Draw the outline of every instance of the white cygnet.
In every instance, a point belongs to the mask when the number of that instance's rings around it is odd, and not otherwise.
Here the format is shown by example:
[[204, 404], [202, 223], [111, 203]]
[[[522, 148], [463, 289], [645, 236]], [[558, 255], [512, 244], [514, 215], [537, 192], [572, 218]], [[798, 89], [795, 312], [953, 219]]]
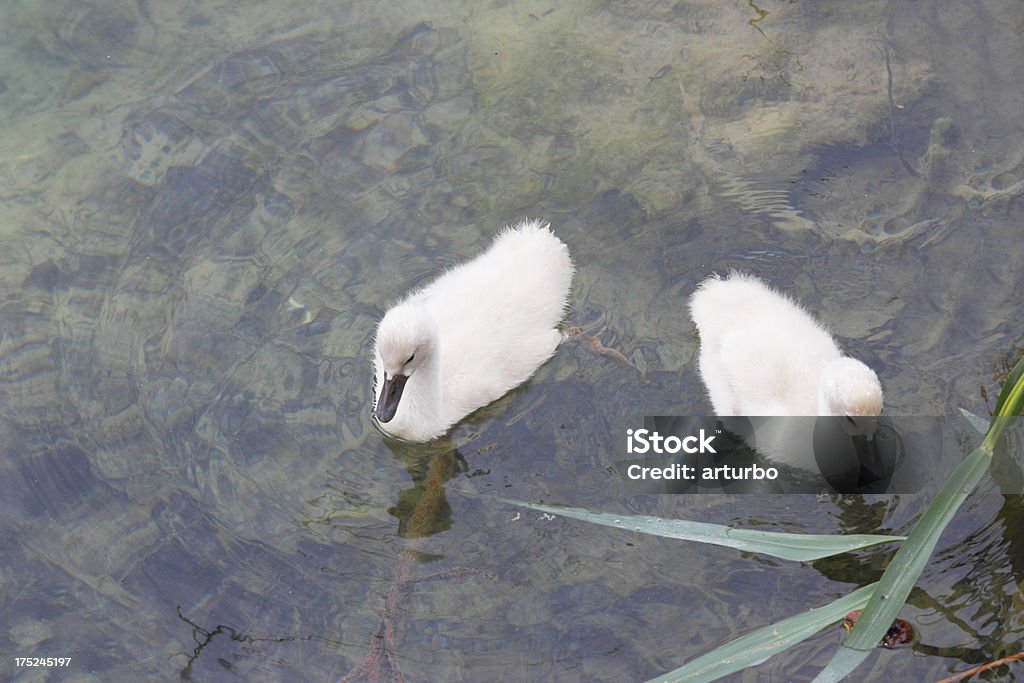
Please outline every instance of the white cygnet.
[[[734, 272], [723, 278], [713, 276], [703, 281], [690, 299], [690, 311], [700, 336], [699, 371], [717, 417], [742, 416], [831, 416], [841, 418], [842, 430], [850, 437], [872, 437], [883, 403], [883, 392], [875, 372], [859, 360], [843, 356], [831, 334], [800, 305], [752, 275]], [[758, 450], [772, 459], [806, 469], [820, 469], [812, 447], [814, 422], [753, 420], [754, 436]], [[726, 427], [733, 431], [730, 421], [725, 421]]]
[[410, 441], [427, 441], [444, 435], [452, 425], [473, 411], [488, 404], [529, 378], [554, 352], [563, 337], [556, 327], [564, 316], [574, 268], [566, 245], [542, 221], [526, 220], [499, 233], [488, 250], [471, 260], [447, 271], [425, 287], [409, 294], [386, 313], [378, 326], [375, 345], [375, 419], [386, 433]]
[[715, 412], [718, 416], [847, 416], [852, 418], [878, 416], [882, 410], [883, 394], [876, 374], [862, 362], [843, 356], [829, 332], [798, 304], [751, 275], [732, 271], [726, 278], [712, 277], [704, 280], [690, 300], [690, 311], [700, 336], [699, 369]]

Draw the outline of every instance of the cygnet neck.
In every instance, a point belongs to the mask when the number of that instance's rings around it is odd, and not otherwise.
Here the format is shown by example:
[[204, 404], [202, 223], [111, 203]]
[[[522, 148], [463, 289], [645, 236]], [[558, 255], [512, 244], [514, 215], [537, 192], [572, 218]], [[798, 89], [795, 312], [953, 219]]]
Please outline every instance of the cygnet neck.
[[830, 403], [828, 396], [829, 387], [826, 380], [823, 376], [819, 381], [817, 395], [817, 416], [822, 416], [833, 417], [837, 416]]

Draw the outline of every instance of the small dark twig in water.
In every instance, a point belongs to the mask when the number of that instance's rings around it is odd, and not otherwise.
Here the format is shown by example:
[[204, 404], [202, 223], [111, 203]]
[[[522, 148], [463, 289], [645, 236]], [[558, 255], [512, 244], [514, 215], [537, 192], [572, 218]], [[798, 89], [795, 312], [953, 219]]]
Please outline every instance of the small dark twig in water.
[[613, 360], [624, 367], [628, 367], [640, 372], [639, 368], [633, 363], [623, 354], [616, 349], [604, 346], [600, 340], [598, 333], [591, 334], [586, 332], [581, 327], [572, 327], [567, 330], [568, 335], [580, 341], [588, 351], [596, 355], [605, 357]]
[[969, 677], [981, 672], [1005, 665], [1011, 662], [1024, 659], [1024, 651], [1022, 651], [1010, 656], [982, 665], [973, 668], [936, 682], [939, 683], [955, 683]]
[[896, 137], [896, 127], [894, 110], [896, 109], [895, 102], [893, 95], [893, 75], [891, 63], [891, 46], [887, 37], [883, 34], [882, 39], [882, 48], [885, 60], [887, 75], [887, 89], [890, 135], [889, 145], [905, 169], [913, 176], [918, 176], [918, 173], [903, 156], [898, 147]]

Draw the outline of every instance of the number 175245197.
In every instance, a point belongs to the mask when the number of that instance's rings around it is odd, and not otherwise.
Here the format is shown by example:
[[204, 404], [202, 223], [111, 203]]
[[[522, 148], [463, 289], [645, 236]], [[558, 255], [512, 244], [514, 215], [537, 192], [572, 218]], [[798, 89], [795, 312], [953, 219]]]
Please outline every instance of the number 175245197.
[[16, 667], [65, 667], [70, 665], [71, 661], [71, 657], [14, 657]]

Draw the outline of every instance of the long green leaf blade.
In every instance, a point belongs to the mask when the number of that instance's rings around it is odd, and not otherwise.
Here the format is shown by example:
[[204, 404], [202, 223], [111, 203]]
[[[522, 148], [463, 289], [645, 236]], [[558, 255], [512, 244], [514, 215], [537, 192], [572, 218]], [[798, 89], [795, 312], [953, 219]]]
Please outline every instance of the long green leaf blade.
[[694, 683], [712, 681], [735, 672], [761, 663], [774, 655], [815, 634], [824, 628], [839, 621], [850, 611], [862, 608], [869, 600], [877, 584], [872, 584], [858, 589], [828, 604], [755, 630], [689, 662], [680, 668], [654, 679], [648, 683]]
[[821, 535], [786, 533], [730, 528], [722, 525], [638, 515], [613, 514], [571, 507], [538, 504], [512, 500], [505, 500], [510, 503], [536, 510], [601, 525], [669, 538], [714, 544], [744, 551], [760, 553], [791, 561], [810, 561], [880, 544], [905, 540], [902, 536], [869, 535]]
[[996, 402], [994, 415], [1021, 415], [1024, 410], [1024, 356], [1015, 365], [1004, 383]]
[[853, 629], [829, 664], [814, 681], [819, 682], [837, 680], [850, 671], [840, 666], [840, 659], [848, 660], [856, 656], [842, 651], [850, 649], [866, 652], [876, 647], [893, 622], [928, 561], [941, 534], [966, 497], [975, 487], [987, 470], [992, 455], [983, 448], [978, 448], [960, 464], [941, 489], [916, 525], [913, 531], [896, 554], [880, 580], [877, 589]]
[[887, 632], [927, 563], [941, 534], [966, 498], [976, 487], [990, 465], [995, 446], [1014, 415], [1019, 415], [1024, 408], [1024, 357], [1017, 364], [1004, 385], [997, 402], [996, 411], [981, 446], [963, 460], [940, 490], [895, 556], [879, 582], [878, 587], [851, 633], [837, 651], [829, 664], [815, 679], [815, 683], [832, 683], [841, 679], [855, 668]]

